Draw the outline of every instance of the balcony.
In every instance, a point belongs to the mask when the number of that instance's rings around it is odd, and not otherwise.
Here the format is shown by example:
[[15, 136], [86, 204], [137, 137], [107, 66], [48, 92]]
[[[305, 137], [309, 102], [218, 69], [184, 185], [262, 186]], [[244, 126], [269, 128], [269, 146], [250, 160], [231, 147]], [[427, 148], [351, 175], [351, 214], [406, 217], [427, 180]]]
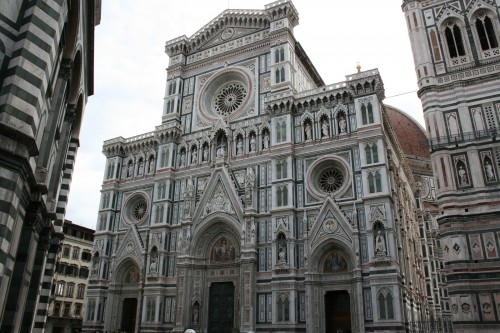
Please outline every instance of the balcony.
[[461, 144], [463, 144], [480, 141], [485, 141], [490, 139], [494, 142], [500, 134], [500, 129], [494, 128], [480, 131], [469, 132], [463, 133], [457, 135], [443, 136], [421, 141], [420, 146], [425, 149], [429, 149], [431, 153], [441, 149], [457, 147]]

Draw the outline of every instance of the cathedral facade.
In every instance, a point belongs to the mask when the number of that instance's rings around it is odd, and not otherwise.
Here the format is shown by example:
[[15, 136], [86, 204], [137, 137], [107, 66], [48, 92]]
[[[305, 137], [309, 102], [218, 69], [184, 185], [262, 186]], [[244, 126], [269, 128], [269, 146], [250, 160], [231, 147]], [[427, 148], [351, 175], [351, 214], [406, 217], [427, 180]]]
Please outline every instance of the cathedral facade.
[[499, 204], [500, 192], [500, 146], [498, 139], [500, 124], [500, 101], [498, 88], [500, 84], [499, 11], [499, 2], [486, 0], [442, 1], [420, 1], [404, 0], [402, 6], [406, 19], [413, 50], [419, 89], [418, 93], [423, 105], [424, 116], [428, 132], [432, 164], [436, 185], [436, 197], [439, 210], [437, 217], [450, 302], [454, 332], [498, 332], [500, 328], [500, 281], [499, 264], [500, 208]]
[[87, 331], [180, 332], [192, 327], [197, 332], [397, 332], [430, 330], [431, 325], [447, 331], [446, 296], [439, 291], [441, 284], [429, 289], [428, 281], [440, 279], [441, 266], [435, 238], [435, 191], [429, 152], [414, 144], [427, 139], [423, 129], [401, 110], [384, 105], [384, 86], [377, 69], [352, 73], [342, 82], [326, 85], [292, 32], [298, 23], [298, 14], [291, 0], [281, 0], [268, 5], [262, 10], [227, 10], [190, 37], [183, 36], [167, 42], [165, 48], [170, 59], [161, 122], [153, 131], [135, 137], [110, 139], [104, 143], [103, 152], [107, 159], [97, 223], [83, 329]]

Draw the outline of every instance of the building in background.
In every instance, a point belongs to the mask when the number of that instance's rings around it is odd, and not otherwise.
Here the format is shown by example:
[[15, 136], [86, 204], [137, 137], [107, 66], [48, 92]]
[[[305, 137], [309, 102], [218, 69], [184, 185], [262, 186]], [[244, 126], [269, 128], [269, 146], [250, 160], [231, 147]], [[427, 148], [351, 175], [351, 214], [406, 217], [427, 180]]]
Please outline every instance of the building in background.
[[412, 46], [419, 89], [418, 94], [421, 100], [428, 133], [433, 173], [435, 178], [438, 209], [439, 238], [445, 264], [445, 273], [448, 289], [454, 332], [500, 332], [500, 173], [500, 47], [499, 1], [486, 0], [438, 1], [404, 0], [402, 6], [406, 19]]
[[65, 220], [63, 228], [64, 238], [60, 244], [61, 248], [57, 256], [55, 272], [53, 277], [52, 290], [49, 305], [48, 317], [45, 332], [50, 333], [77, 333], [81, 331], [83, 318], [83, 305], [86, 294], [89, 274], [91, 266], [93, 240], [95, 230], [73, 224], [71, 221]]
[[384, 85], [376, 69], [349, 74], [342, 82], [326, 85], [292, 32], [298, 23], [298, 14], [292, 2], [283, 0], [269, 4], [262, 10], [226, 10], [190, 37], [182, 36], [167, 42], [165, 49], [170, 58], [161, 123], [152, 131], [134, 137], [109, 139], [102, 148], [107, 159], [101, 194], [83, 331], [182, 332], [189, 327], [204, 332], [258, 331], [265, 332], [388, 332], [451, 330], [446, 318], [447, 289], [440, 283], [442, 266], [436, 240], [435, 184], [428, 151], [418, 145], [427, 138], [424, 130], [405, 113], [384, 104]]
[[75, 0], [10, 0], [0, 2], [0, 209], [0, 332], [40, 332], [44, 330], [59, 239], [63, 234], [63, 223], [75, 159], [79, 143], [79, 133], [87, 98], [93, 94], [94, 27], [100, 22], [100, 0], [79, 1]]

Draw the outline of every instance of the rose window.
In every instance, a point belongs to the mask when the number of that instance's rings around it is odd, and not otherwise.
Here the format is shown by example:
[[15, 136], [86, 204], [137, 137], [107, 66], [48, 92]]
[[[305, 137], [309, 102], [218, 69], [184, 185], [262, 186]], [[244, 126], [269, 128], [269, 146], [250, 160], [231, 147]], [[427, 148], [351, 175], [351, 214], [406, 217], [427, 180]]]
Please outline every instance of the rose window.
[[149, 212], [149, 202], [144, 193], [136, 193], [127, 198], [124, 204], [124, 208], [125, 206], [123, 217], [124, 221], [128, 224], [133, 224], [140, 223], [146, 220], [148, 216]]
[[343, 184], [344, 180], [344, 176], [342, 172], [336, 168], [329, 168], [322, 171], [319, 176], [319, 185], [322, 190], [327, 193], [331, 193], [335, 192], [340, 189]]
[[227, 85], [218, 91], [214, 99], [213, 103], [213, 107], [216, 112], [222, 116], [227, 116], [236, 110], [241, 106], [247, 95], [247, 91], [243, 85], [239, 83], [234, 82]]
[[138, 221], [140, 221], [145, 215], [147, 211], [147, 207], [148, 207], [147, 203], [145, 200], [141, 200], [137, 202], [133, 208], [133, 217]]

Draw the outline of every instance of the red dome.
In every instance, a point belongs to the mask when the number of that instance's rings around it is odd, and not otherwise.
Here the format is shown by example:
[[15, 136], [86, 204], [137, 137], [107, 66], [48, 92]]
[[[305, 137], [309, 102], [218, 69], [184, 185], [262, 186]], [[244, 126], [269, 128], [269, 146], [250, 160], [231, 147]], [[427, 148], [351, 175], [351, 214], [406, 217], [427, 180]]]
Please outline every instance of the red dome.
[[385, 105], [385, 109], [390, 123], [394, 130], [405, 155], [427, 158], [430, 158], [430, 153], [426, 145], [427, 139], [423, 128], [410, 116], [402, 111], [391, 106]]

